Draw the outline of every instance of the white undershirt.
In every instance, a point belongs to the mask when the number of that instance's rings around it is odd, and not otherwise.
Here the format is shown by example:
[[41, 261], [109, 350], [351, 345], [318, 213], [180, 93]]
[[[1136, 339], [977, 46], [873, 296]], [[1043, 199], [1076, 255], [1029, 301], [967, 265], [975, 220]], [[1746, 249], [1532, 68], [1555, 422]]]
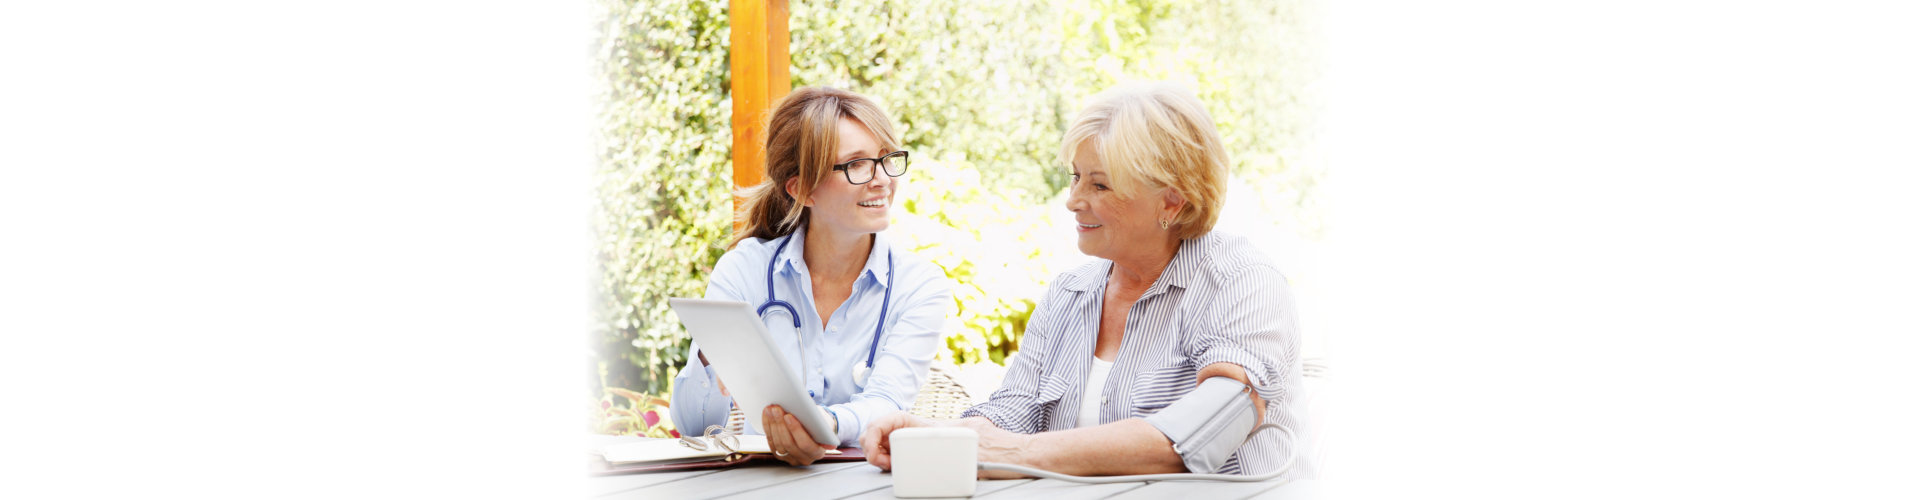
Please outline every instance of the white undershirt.
[[1100, 424], [1100, 412], [1102, 407], [1104, 387], [1114, 362], [1101, 360], [1094, 357], [1083, 395], [1076, 427], [1092, 427]]

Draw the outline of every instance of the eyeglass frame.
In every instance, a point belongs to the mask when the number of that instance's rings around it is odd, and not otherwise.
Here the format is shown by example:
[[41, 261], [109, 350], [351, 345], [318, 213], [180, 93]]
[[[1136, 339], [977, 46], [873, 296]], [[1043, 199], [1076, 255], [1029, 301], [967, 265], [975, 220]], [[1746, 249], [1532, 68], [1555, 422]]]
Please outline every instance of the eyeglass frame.
[[[871, 182], [879, 176], [874, 174], [865, 181], [855, 182], [851, 177], [851, 170], [849, 166], [859, 161], [875, 161], [874, 169], [884, 173], [890, 177], [900, 177], [904, 175], [909, 167], [911, 154], [906, 150], [899, 150], [881, 156], [877, 158], [859, 158], [831, 166], [833, 171], [841, 171], [850, 184], [861, 185]], [[901, 158], [902, 170], [897, 174], [884, 167], [887, 163], [887, 159], [897, 157]]]

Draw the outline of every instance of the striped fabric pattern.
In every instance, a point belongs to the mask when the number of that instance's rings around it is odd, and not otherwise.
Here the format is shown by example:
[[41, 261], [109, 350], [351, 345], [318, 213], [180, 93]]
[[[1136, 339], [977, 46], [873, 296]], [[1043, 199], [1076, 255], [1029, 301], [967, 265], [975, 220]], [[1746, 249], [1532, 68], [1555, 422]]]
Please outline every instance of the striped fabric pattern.
[[[967, 410], [963, 416], [984, 415], [1002, 429], [1027, 434], [1075, 427], [1081, 401], [1088, 396], [1101, 398], [1101, 424], [1154, 414], [1194, 389], [1198, 369], [1217, 362], [1230, 362], [1245, 368], [1260, 395], [1269, 402], [1264, 421], [1286, 426], [1297, 436], [1307, 435], [1297, 395], [1301, 392], [1300, 334], [1293, 299], [1286, 280], [1268, 258], [1244, 237], [1215, 231], [1183, 242], [1166, 270], [1128, 311], [1123, 342], [1104, 388], [1086, 388], [1111, 261], [1097, 259], [1057, 277], [1027, 324], [1020, 348], [999, 389], [987, 401]], [[1283, 466], [1294, 445], [1277, 431], [1267, 429], [1242, 446], [1220, 470], [1205, 472], [1260, 474]], [[1312, 465], [1302, 456], [1284, 477], [1312, 478]]]

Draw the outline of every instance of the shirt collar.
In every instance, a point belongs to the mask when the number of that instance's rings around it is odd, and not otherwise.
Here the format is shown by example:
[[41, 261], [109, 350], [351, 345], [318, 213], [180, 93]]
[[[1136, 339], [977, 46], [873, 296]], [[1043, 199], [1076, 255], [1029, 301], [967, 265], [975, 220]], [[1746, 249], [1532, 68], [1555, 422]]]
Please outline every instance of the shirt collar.
[[[1174, 257], [1153, 285], [1142, 296], [1151, 295], [1162, 292], [1168, 285], [1188, 289], [1200, 270], [1210, 233], [1181, 241]], [[1104, 285], [1107, 275], [1111, 272], [1112, 262], [1105, 259], [1097, 259], [1093, 262], [1076, 268], [1062, 275], [1061, 286], [1067, 289], [1081, 292], [1093, 290]]]
[[[785, 246], [778, 254], [773, 256], [776, 268], [780, 269], [783, 274], [795, 273], [799, 269], [804, 267], [804, 251], [805, 227], [802, 225], [786, 236]], [[774, 243], [778, 246], [783, 243]]]
[[[886, 276], [890, 269], [888, 255], [890, 251], [890, 244], [884, 232], [874, 233], [874, 241], [861, 275], [882, 286], [887, 286]], [[805, 226], [801, 226], [788, 236], [790, 239], [784, 251], [774, 257], [777, 266], [784, 273], [791, 273], [804, 267]]]
[[[1156, 284], [1156, 288], [1163, 288], [1167, 286], [1175, 286], [1184, 290], [1190, 287], [1202, 264], [1206, 250], [1205, 245], [1209, 240], [1207, 233], [1193, 238], [1182, 240], [1174, 257]], [[1150, 289], [1148, 293], [1153, 293], [1154, 289]]]
[[1060, 287], [1079, 292], [1091, 291], [1101, 283], [1102, 279], [1111, 267], [1111, 262], [1104, 259], [1096, 259], [1094, 261], [1077, 267], [1062, 274], [1060, 278]]
[[876, 284], [887, 287], [887, 276], [890, 271], [890, 244], [883, 232], [875, 232], [873, 241], [863, 273]]

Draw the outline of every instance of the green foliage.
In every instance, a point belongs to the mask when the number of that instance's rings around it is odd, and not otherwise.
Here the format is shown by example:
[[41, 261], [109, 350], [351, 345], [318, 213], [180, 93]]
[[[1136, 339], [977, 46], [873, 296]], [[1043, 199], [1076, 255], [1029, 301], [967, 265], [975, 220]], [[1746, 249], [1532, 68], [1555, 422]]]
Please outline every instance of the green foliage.
[[673, 0], [636, 4], [620, 0], [602, 0], [596, 42], [596, 97], [599, 101], [594, 226], [598, 274], [593, 345], [602, 380], [590, 381], [593, 386], [629, 387], [654, 394], [668, 391], [672, 374], [684, 363], [688, 344], [681, 326], [671, 318], [666, 297], [703, 295], [708, 276], [730, 231], [731, 143], [726, 2], [715, 0]]
[[658, 438], [679, 437], [679, 433], [667, 415], [669, 400], [663, 397], [647, 395], [616, 387], [608, 387], [589, 409], [588, 432], [616, 435], [627, 435]]
[[[1264, 1], [1189, 2], [1104, 0], [975, 2], [964, 0], [931, 0], [908, 3], [871, 1], [793, 3], [790, 21], [793, 85], [834, 85], [878, 98], [902, 125], [905, 147], [935, 162], [917, 162], [909, 182], [932, 190], [913, 191], [895, 236], [912, 242], [957, 282], [961, 328], [947, 339], [950, 359], [962, 364], [987, 360], [1000, 362], [1013, 351], [1046, 281], [1060, 271], [1040, 264], [1060, 257], [1042, 242], [1049, 238], [1070, 239], [1071, 230], [1035, 225], [1060, 205], [1040, 203], [1061, 194], [1068, 176], [1058, 160], [1061, 136], [1080, 103], [1097, 92], [1127, 79], [1179, 80], [1197, 92], [1217, 121], [1238, 175], [1252, 179], [1268, 209], [1293, 212], [1314, 231], [1310, 192], [1319, 175], [1303, 167], [1311, 111], [1307, 91], [1314, 72], [1310, 40], [1299, 4]], [[935, 223], [917, 225], [915, 216]]]
[[1258, 187], [1268, 213], [1290, 214], [1308, 237], [1321, 232], [1316, 186], [1324, 172], [1311, 147], [1318, 110], [1319, 50], [1314, 1], [1219, 0], [1166, 3], [1163, 17], [1151, 22], [1152, 29], [1141, 38], [1140, 51], [1121, 70], [1129, 78], [1183, 81], [1207, 104], [1233, 161], [1233, 172]]
[[913, 3], [884, 2], [794, 3], [790, 23], [793, 85], [832, 85], [858, 91], [880, 100], [902, 126], [906, 146], [926, 157], [946, 158], [976, 169], [995, 192], [1026, 203], [1037, 202], [1065, 187], [1066, 174], [1053, 166], [1068, 106], [1063, 80], [1070, 71], [1059, 63], [1060, 46], [1055, 26], [1048, 21], [1055, 7], [1036, 1], [979, 3], [960, 0], [931, 0]]
[[[1185, 82], [1207, 104], [1225, 138], [1235, 174], [1256, 188], [1267, 211], [1290, 213], [1311, 233], [1318, 230], [1313, 188], [1319, 177], [1310, 149], [1315, 67], [1311, 3], [1301, 1], [941, 0], [855, 0], [834, 2], [790, 2], [792, 85], [833, 85], [873, 96], [894, 116], [915, 159], [890, 236], [940, 266], [955, 282], [959, 313], [944, 356], [958, 363], [1001, 362], [1013, 351], [1046, 281], [1079, 258], [1069, 228], [1053, 226], [1068, 175], [1057, 159], [1064, 128], [1085, 98], [1124, 79], [1161, 79]], [[669, 0], [637, 5], [625, 0], [597, 0], [603, 15], [599, 27], [600, 166], [595, 213], [599, 296], [595, 344], [600, 376], [589, 382], [596, 391], [603, 384], [662, 394], [686, 354], [687, 340], [665, 306], [664, 297], [699, 295], [729, 231], [730, 105], [728, 100], [726, 2]]]
[[984, 183], [979, 170], [954, 153], [945, 158], [932, 158], [914, 163], [906, 182], [899, 185], [904, 213], [899, 214], [888, 234], [943, 269], [954, 282], [954, 296], [959, 305], [954, 332], [945, 339], [947, 360], [962, 365], [989, 361], [1002, 364], [1018, 347], [1018, 340], [1044, 289], [1044, 281], [1060, 271], [1051, 266], [1060, 250], [1046, 244], [1064, 233], [1043, 214], [1059, 205], [1013, 202]]

